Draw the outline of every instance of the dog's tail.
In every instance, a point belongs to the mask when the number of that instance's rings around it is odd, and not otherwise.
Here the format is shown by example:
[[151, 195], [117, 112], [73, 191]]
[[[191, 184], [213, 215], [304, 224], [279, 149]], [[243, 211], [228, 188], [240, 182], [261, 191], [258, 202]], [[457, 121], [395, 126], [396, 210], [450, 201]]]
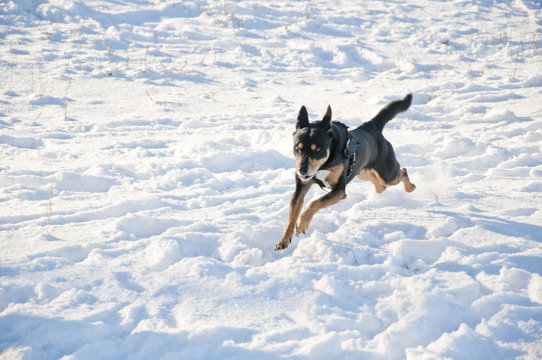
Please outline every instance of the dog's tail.
[[378, 130], [382, 131], [385, 125], [399, 113], [406, 111], [410, 107], [412, 99], [412, 94], [408, 94], [406, 97], [401, 100], [391, 102], [382, 109], [370, 122], [372, 122]]

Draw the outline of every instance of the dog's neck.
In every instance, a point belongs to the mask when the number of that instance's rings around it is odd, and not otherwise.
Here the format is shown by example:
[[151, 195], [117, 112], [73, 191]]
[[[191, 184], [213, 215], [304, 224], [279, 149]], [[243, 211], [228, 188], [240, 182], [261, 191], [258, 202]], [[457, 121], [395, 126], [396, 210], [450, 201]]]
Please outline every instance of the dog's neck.
[[334, 166], [341, 162], [345, 159], [343, 153], [348, 137], [348, 131], [346, 125], [339, 122], [333, 122], [332, 129], [333, 135], [330, 147], [330, 157], [322, 167], [324, 169]]

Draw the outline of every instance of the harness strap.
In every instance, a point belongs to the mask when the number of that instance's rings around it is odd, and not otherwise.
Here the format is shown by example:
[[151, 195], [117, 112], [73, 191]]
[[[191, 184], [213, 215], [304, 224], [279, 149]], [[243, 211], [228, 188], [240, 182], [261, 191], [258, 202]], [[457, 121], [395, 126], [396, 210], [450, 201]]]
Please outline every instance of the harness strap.
[[[341, 123], [337, 123], [337, 125], [340, 125], [341, 129], [347, 137], [346, 143], [343, 150], [336, 152], [333, 158], [328, 159], [324, 165], [325, 168], [329, 168], [342, 163], [346, 160], [348, 161], [347, 173], [346, 174], [347, 178], [351, 175], [354, 165], [356, 162], [356, 151], [360, 145], [359, 141], [352, 136], [348, 131], [347, 126]], [[325, 189], [324, 184], [318, 181], [318, 185], [323, 189]]]
[[349, 160], [349, 163], [347, 171], [347, 178], [350, 176], [353, 169], [353, 167], [356, 161], [356, 151], [359, 146], [359, 141], [352, 137], [350, 133], [348, 133], [348, 139], [345, 148], [343, 152], [345, 158]]

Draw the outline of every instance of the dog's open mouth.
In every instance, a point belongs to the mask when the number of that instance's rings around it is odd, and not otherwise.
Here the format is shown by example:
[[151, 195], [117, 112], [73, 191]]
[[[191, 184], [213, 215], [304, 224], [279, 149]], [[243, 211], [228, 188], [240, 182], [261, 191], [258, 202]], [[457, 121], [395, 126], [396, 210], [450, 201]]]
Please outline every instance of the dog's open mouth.
[[299, 173], [298, 172], [298, 176], [299, 176], [301, 180], [306, 181], [308, 181], [312, 179], [314, 175], [303, 175]]

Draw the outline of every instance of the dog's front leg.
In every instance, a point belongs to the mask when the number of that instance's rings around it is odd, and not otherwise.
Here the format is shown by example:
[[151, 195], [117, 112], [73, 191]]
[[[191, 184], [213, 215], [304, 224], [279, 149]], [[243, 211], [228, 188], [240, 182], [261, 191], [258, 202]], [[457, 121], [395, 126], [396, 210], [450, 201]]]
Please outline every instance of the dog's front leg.
[[300, 213], [303, 206], [305, 196], [307, 192], [312, 184], [312, 182], [307, 183], [303, 182], [296, 176], [296, 189], [290, 200], [290, 205], [289, 214], [288, 218], [287, 225], [281, 238], [275, 246], [275, 250], [282, 250], [287, 248], [291, 242], [292, 237], [294, 232], [295, 225]]
[[322, 209], [332, 205], [346, 198], [346, 194], [345, 190], [346, 184], [346, 177], [344, 173], [339, 182], [329, 193], [318, 199], [311, 202], [307, 207], [307, 208], [299, 218], [296, 225], [296, 232], [298, 235], [306, 232], [315, 213]]

